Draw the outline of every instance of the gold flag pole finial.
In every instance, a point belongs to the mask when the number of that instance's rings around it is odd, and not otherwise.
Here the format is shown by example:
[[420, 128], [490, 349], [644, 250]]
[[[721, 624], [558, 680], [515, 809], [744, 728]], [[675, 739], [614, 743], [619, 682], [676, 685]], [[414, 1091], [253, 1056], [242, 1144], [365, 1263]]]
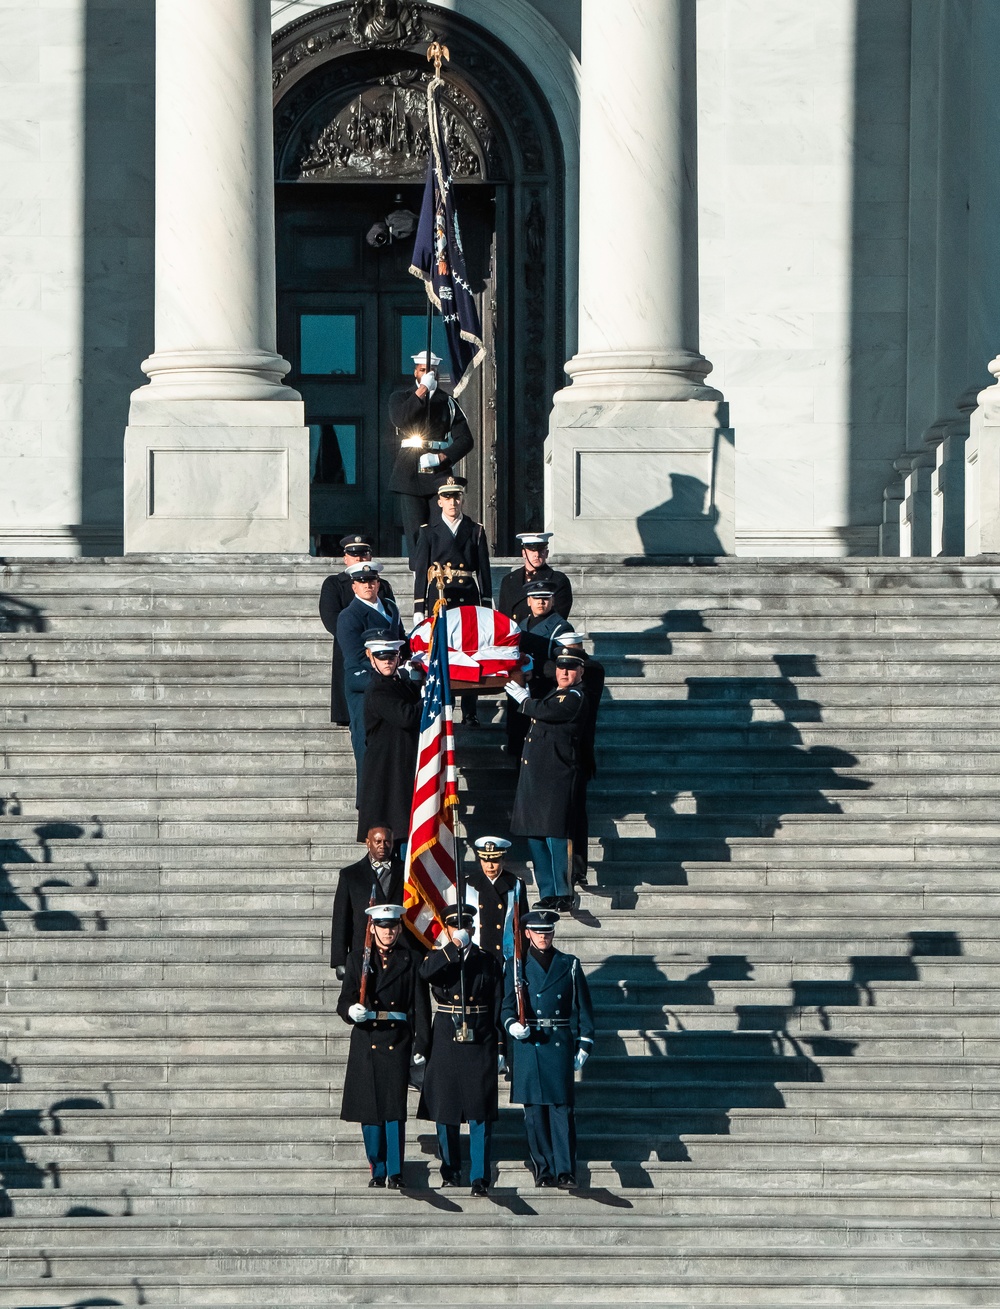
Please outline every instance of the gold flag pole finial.
[[440, 78], [441, 75], [442, 63], [446, 61], [450, 61], [450, 53], [448, 47], [439, 41], [433, 41], [427, 49], [427, 57], [428, 61], [433, 61], [435, 78]]

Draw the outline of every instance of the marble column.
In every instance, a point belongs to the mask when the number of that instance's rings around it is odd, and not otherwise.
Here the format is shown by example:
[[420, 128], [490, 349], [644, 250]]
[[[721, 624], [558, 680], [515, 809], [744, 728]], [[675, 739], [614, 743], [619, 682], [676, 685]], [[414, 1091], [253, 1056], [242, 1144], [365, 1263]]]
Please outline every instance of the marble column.
[[910, 453], [902, 460], [895, 461], [895, 465], [903, 476], [903, 497], [899, 507], [900, 522], [899, 533], [899, 556], [907, 558], [916, 557], [928, 557], [931, 553], [931, 524], [932, 478], [935, 465], [934, 447], [925, 447], [919, 451]]
[[281, 382], [290, 365], [276, 353], [270, 25], [268, 0], [158, 0], [156, 24], [156, 276], [155, 351], [142, 365], [150, 383], [133, 393], [126, 443], [125, 551], [305, 552], [308, 548], [308, 435], [300, 396]]
[[549, 475], [548, 522], [561, 552], [629, 551], [650, 554], [718, 554], [733, 550], [734, 476], [733, 440], [721, 394], [704, 383], [711, 366], [699, 351], [697, 193], [696, 0], [582, 0], [582, 58], [579, 353], [565, 365], [573, 384], [556, 394], [546, 451]]

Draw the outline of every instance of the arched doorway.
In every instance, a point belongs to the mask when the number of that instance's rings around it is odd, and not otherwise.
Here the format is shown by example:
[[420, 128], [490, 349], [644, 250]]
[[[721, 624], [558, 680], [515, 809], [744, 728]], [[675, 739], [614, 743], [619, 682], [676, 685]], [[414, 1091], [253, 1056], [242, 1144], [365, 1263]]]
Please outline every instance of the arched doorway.
[[542, 523], [542, 452], [551, 394], [563, 382], [563, 166], [557, 131], [539, 90], [515, 56], [467, 19], [426, 6], [377, 0], [331, 5], [281, 30], [274, 39], [275, 130], [279, 349], [294, 365], [288, 382], [302, 392], [313, 439], [312, 524], [325, 549], [344, 531], [371, 530], [382, 553], [398, 553], [402, 536], [393, 499], [385, 489], [398, 440], [386, 417], [387, 396], [410, 378], [410, 354], [424, 346], [425, 297], [420, 283], [408, 273], [413, 238], [371, 244], [367, 234], [391, 212], [418, 209], [426, 166], [426, 47], [435, 38], [450, 46], [445, 106], [469, 271], [478, 295], [489, 357], [461, 398], [478, 442], [464, 469], [470, 484], [470, 511], [486, 523], [493, 550], [510, 550], [515, 531]]

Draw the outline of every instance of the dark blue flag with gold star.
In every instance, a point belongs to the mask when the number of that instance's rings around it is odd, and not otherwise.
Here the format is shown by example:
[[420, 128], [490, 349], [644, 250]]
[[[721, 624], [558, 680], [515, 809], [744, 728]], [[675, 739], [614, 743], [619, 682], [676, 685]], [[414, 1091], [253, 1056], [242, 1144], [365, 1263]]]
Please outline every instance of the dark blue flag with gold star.
[[454, 395], [461, 392], [486, 354], [477, 306], [468, 280], [457, 212], [454, 201], [453, 179], [436, 92], [445, 82], [436, 75], [428, 85], [428, 122], [430, 145], [427, 176], [410, 272], [423, 280], [428, 297], [441, 315], [455, 382]]

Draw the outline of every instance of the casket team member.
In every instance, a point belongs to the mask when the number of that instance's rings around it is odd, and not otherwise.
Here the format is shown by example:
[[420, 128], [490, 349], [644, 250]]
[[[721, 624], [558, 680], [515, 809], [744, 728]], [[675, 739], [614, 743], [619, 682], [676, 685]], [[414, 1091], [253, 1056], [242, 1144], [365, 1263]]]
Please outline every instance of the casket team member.
[[528, 838], [539, 898], [535, 908], [568, 911], [572, 906], [569, 872], [569, 844], [582, 781], [581, 742], [586, 722], [586, 703], [581, 685], [583, 661], [577, 656], [559, 655], [555, 661], [556, 689], [539, 701], [530, 697], [522, 671], [517, 669], [505, 687], [530, 722], [522, 753], [510, 831]]
[[[436, 1123], [443, 1186], [458, 1186], [461, 1180], [460, 1127], [465, 1122], [469, 1127], [471, 1194], [485, 1197], [491, 1180], [490, 1146], [492, 1127], [498, 1116], [498, 1043], [503, 985], [503, 967], [470, 939], [475, 913], [472, 905], [457, 905], [442, 918], [446, 929], [420, 967], [420, 977], [429, 984], [436, 1007], [431, 1042], [418, 1114]], [[460, 1031], [464, 1012], [466, 1031]], [[465, 1009], [461, 1003], [464, 987]]]
[[580, 960], [553, 947], [553, 932], [559, 915], [550, 911], [531, 911], [523, 922], [528, 944], [524, 959], [523, 982], [525, 1022], [519, 1022], [514, 959], [506, 964], [502, 1022], [511, 1039], [508, 1044], [512, 1065], [511, 1102], [523, 1104], [530, 1157], [537, 1186], [576, 1189], [576, 1140], [574, 1110], [574, 1072], [581, 1070], [593, 1047], [595, 1027], [589, 990]]
[[396, 494], [411, 562], [422, 527], [437, 518], [435, 499], [438, 484], [473, 447], [474, 441], [465, 415], [456, 401], [440, 389], [436, 370], [442, 361], [439, 356], [422, 351], [413, 356], [415, 386], [393, 393], [389, 402], [389, 417], [397, 431], [400, 445], [389, 481], [389, 490]]
[[516, 535], [521, 548], [523, 563], [502, 579], [497, 604], [498, 610], [519, 623], [529, 616], [525, 588], [530, 582], [543, 581], [554, 588], [553, 609], [565, 619], [569, 618], [573, 602], [572, 586], [566, 574], [552, 568], [548, 561], [551, 532], [526, 533]]
[[[555, 656], [555, 638], [561, 633], [570, 630], [570, 624], [554, 608], [555, 591], [552, 584], [544, 581], [532, 581], [525, 586], [525, 595], [529, 611], [528, 616], [519, 623], [521, 634], [519, 645], [521, 653], [531, 658], [532, 666], [527, 679], [531, 697], [537, 700], [542, 698], [556, 687], [551, 664]], [[528, 725], [527, 716], [517, 712], [517, 702], [507, 697], [506, 722], [507, 752], [519, 763]]]
[[[425, 614], [429, 616], [438, 597], [438, 585], [427, 576], [433, 564], [450, 565], [453, 579], [445, 587], [445, 601], [448, 608], [463, 605], [492, 605], [492, 585], [489, 550], [483, 526], [463, 514], [466, 479], [452, 476], [439, 483], [438, 503], [441, 509], [441, 519], [422, 530], [413, 559], [414, 575], [414, 616], [417, 621]], [[467, 692], [461, 696], [462, 722], [467, 725], [478, 728], [477, 695]]]
[[[337, 619], [354, 597], [353, 581], [347, 569], [357, 563], [371, 561], [373, 549], [364, 536], [350, 535], [342, 538], [340, 545], [343, 553], [344, 571], [330, 575], [323, 582], [319, 602], [320, 617], [327, 631], [335, 638]], [[333, 647], [331, 685], [331, 721], [341, 727], [350, 725], [344, 687], [344, 664], [342, 647], [334, 640]], [[394, 599], [391, 585], [385, 577], [380, 577], [379, 593], [383, 598]]]
[[365, 647], [365, 640], [374, 636], [403, 640], [405, 635], [397, 606], [394, 601], [380, 597], [380, 578], [384, 566], [378, 560], [352, 565], [347, 571], [351, 578], [353, 598], [337, 619], [337, 644], [342, 647], [345, 672], [345, 697], [348, 709], [352, 749], [355, 757], [358, 787], [365, 746], [364, 710], [364, 692], [374, 672]]
[[353, 1025], [341, 1107], [340, 1120], [361, 1123], [366, 1155], [370, 1166], [370, 1187], [402, 1188], [407, 1100], [411, 1058], [422, 1063], [429, 1047], [429, 1002], [426, 984], [418, 976], [419, 958], [401, 938], [402, 904], [379, 904], [366, 910], [373, 923], [373, 940], [369, 963], [365, 1002], [360, 1003], [364, 952], [355, 948], [348, 956], [344, 981], [337, 1008], [344, 1021]]
[[574, 809], [574, 820], [571, 833], [571, 880], [574, 885], [586, 884], [588, 872], [589, 822], [587, 806], [587, 786], [597, 773], [596, 756], [596, 734], [597, 718], [606, 678], [604, 666], [594, 657], [585, 652], [583, 643], [586, 636], [580, 632], [570, 631], [559, 634], [553, 642], [559, 652], [584, 659], [582, 686], [587, 705], [587, 715], [581, 739], [581, 775], [578, 801]]
[[338, 978], [343, 980], [348, 955], [363, 948], [367, 918], [366, 910], [374, 903], [401, 903], [403, 899], [404, 867], [400, 859], [393, 857], [393, 832], [389, 827], [377, 825], [369, 828], [365, 840], [367, 852], [364, 857], [340, 870], [334, 900], [331, 927], [331, 967], [336, 969]]
[[400, 649], [404, 642], [379, 636], [365, 641], [373, 672], [364, 693], [364, 716], [366, 743], [358, 802], [359, 814], [358, 839], [363, 840], [372, 824], [386, 825], [399, 835], [399, 842], [405, 842], [408, 831], [414, 784], [421, 714], [421, 691], [418, 683], [400, 674]]

